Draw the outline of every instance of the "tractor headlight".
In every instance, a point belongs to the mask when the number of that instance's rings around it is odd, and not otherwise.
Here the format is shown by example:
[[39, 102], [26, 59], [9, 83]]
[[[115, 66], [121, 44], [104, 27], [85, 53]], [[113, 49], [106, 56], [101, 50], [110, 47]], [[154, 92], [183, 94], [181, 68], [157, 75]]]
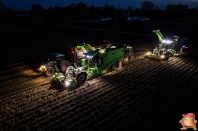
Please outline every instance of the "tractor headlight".
[[68, 81], [67, 82], [66, 80], [65, 85], [67, 88], [70, 84], [70, 82]]
[[63, 83], [65, 83], [65, 87], [72, 87], [73, 83], [72, 85], [73, 81], [72, 80], [68, 80]]
[[162, 39], [162, 43], [167, 44], [169, 44], [173, 42], [174, 41], [164, 39], [163, 41]]
[[41, 68], [44, 69], [47, 67], [45, 65], [41, 65]]
[[166, 57], [163, 55], [161, 55], [160, 58], [163, 59]]
[[125, 58], [124, 61], [128, 61], [128, 58]]
[[148, 57], [151, 53], [152, 52], [147, 52], [146, 54]]
[[94, 57], [92, 56], [86, 55], [88, 56], [85, 57], [90, 58]]
[[45, 65], [41, 65], [39, 69], [41, 71], [42, 71], [46, 70], [46, 66]]

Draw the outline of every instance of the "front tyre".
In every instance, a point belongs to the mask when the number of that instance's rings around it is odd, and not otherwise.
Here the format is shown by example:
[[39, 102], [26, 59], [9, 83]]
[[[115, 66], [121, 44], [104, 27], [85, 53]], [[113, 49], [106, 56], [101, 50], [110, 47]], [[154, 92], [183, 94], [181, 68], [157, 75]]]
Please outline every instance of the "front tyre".
[[164, 60], [167, 61], [168, 61], [171, 53], [170, 52], [166, 52]]
[[87, 73], [83, 72], [82, 72], [78, 74], [76, 80], [79, 85], [80, 85], [84, 84], [87, 78]]
[[45, 72], [45, 75], [48, 77], [54, 75], [55, 71], [53, 68], [47, 68]]

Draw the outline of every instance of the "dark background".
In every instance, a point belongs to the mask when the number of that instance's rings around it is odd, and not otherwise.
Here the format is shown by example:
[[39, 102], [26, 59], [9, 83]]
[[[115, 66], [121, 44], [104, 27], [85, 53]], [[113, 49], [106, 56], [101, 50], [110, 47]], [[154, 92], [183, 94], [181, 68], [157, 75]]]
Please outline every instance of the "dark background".
[[[140, 14], [145, 17], [151, 17], [152, 21], [137, 21], [127, 22], [126, 19], [115, 19], [116, 17], [111, 21], [103, 22], [99, 20], [106, 15], [96, 15], [97, 18], [81, 19], [77, 16], [83, 14], [74, 14], [76, 19], [69, 19], [58, 14], [63, 11], [58, 12], [59, 7], [56, 7], [50, 14], [48, 10], [42, 10], [28, 11], [9, 11], [1, 12], [0, 39], [1, 44], [0, 53], [0, 104], [0, 126], [2, 130], [77, 130], [157, 130], [178, 130], [182, 127], [179, 121], [183, 114], [191, 112], [198, 115], [197, 96], [198, 67], [197, 50], [197, 31], [198, 27], [196, 19], [196, 9], [190, 9], [184, 11], [195, 11], [191, 17], [187, 16], [178, 18], [174, 17], [168, 18], [166, 13], [166, 17], [152, 17], [158, 15], [144, 14]], [[105, 38], [115, 43], [125, 43], [133, 46], [136, 58], [127, 65], [119, 72], [113, 72], [112, 75], [100, 77], [88, 82], [93, 83], [73, 90], [68, 90], [61, 92], [54, 90], [49, 90], [51, 78], [47, 78], [35, 70], [46, 58], [50, 54], [56, 52], [61, 52], [65, 53], [68, 47], [83, 43], [88, 43], [92, 45], [101, 43]], [[152, 50], [159, 42], [158, 39], [152, 31], [154, 29], [160, 29], [165, 38], [174, 35], [184, 36], [188, 38], [188, 54], [181, 57], [172, 58], [166, 62], [151, 61], [146, 59], [140, 59], [140, 55]], [[71, 10], [64, 12], [70, 14]], [[158, 13], [163, 13], [163, 11], [158, 11]], [[35, 6], [39, 8], [39, 5], [32, 5]], [[125, 10], [123, 14], [127, 14]], [[43, 19], [41, 20], [41, 13]]]

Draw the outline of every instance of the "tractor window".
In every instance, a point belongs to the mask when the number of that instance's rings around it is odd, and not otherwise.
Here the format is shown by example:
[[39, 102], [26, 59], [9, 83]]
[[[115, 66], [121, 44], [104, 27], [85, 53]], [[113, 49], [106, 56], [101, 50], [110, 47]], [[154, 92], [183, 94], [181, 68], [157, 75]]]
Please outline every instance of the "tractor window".
[[66, 58], [63, 56], [58, 56], [60, 57], [56, 57], [56, 60], [64, 60]]
[[53, 55], [50, 55], [48, 58], [48, 60], [53, 61], [57, 58]]
[[90, 62], [90, 66], [98, 66], [99, 64], [99, 59], [97, 54], [96, 56], [95, 56], [92, 58], [88, 58]]

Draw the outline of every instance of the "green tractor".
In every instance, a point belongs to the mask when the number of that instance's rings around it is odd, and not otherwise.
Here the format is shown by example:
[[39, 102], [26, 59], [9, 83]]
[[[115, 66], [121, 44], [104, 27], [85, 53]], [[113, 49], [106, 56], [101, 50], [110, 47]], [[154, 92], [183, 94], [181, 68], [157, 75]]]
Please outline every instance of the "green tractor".
[[173, 35], [175, 36], [171, 36], [173, 37], [169, 39], [164, 39], [164, 38], [161, 32], [159, 31], [161, 30], [153, 30], [153, 31], [157, 36], [160, 42], [158, 46], [159, 47], [154, 48], [153, 52], [150, 52], [150, 51], [146, 53], [145, 57], [152, 59], [163, 60], [167, 60], [172, 56], [176, 56], [183, 53], [183, 49], [188, 47], [186, 47], [186, 44], [185, 46], [187, 38], [182, 36], [180, 37]]
[[43, 73], [47, 76], [53, 76], [55, 72], [65, 72], [65, 70], [70, 66], [74, 64], [72, 63], [79, 63], [79, 60], [84, 57], [83, 53], [85, 53], [89, 51], [93, 51], [95, 50], [91, 45], [87, 44], [81, 44], [83, 45], [79, 45], [76, 47], [71, 47], [69, 48], [67, 57], [62, 53], [55, 53], [51, 55], [46, 63], [47, 64], [42, 64], [38, 70]]
[[77, 64], [73, 64], [75, 65], [73, 66], [68, 67], [66, 71], [63, 73], [55, 73], [52, 80], [52, 85], [57, 85], [65, 88], [69, 88], [84, 84], [86, 80], [88, 80], [96, 77], [114, 70], [121, 69], [122, 67], [122, 62], [124, 58], [124, 51], [123, 47], [119, 48], [112, 48], [98, 49], [95, 51], [84, 53], [85, 57], [81, 59], [81, 66], [78, 67]]
[[68, 67], [71, 65], [71, 62], [65, 59], [65, 55], [62, 53], [56, 53], [52, 54], [48, 59], [48, 62], [46, 64], [42, 64], [38, 70], [43, 73], [45, 73], [46, 76], [51, 76], [56, 72], [64, 72], [67, 68]]

